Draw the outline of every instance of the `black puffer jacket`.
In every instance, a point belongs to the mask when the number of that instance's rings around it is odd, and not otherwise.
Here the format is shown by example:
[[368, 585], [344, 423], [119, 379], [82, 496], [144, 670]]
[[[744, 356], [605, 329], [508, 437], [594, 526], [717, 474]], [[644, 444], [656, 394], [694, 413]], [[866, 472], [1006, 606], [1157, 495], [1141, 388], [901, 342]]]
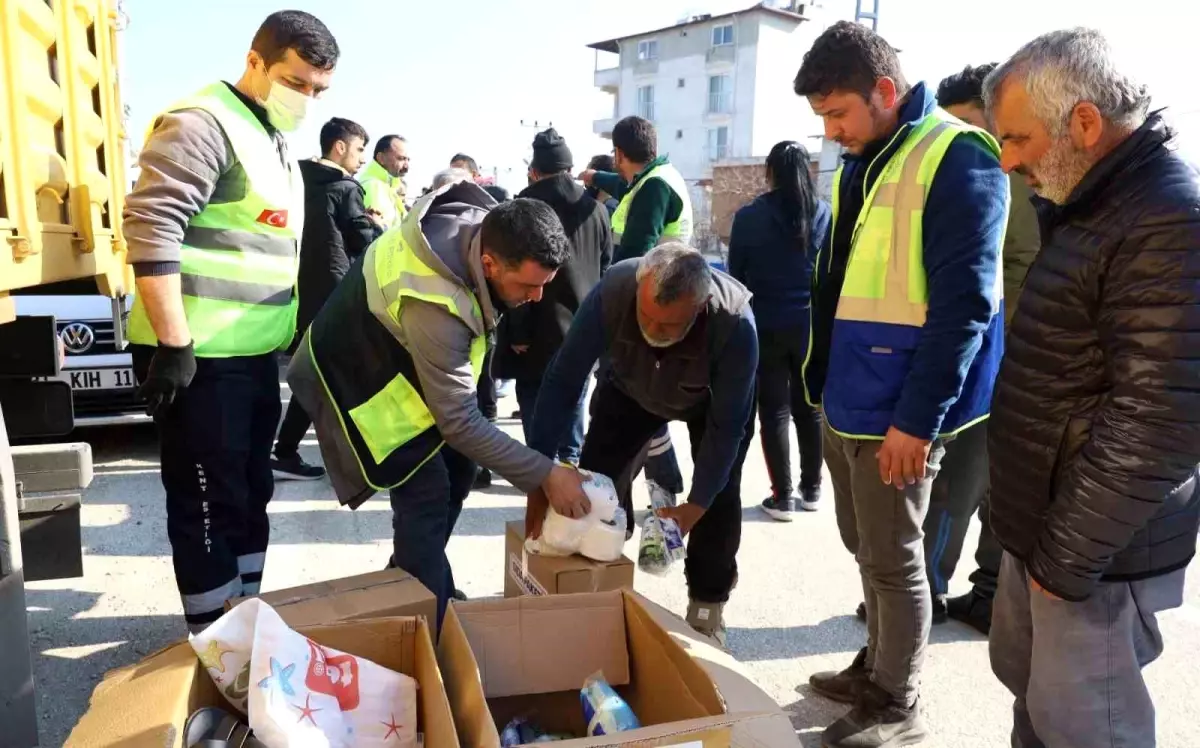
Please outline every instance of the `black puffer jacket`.
[[[561, 345], [581, 303], [611, 263], [613, 248], [608, 215], [603, 205], [593, 199], [567, 172], [532, 183], [518, 197], [532, 198], [547, 203], [560, 219], [571, 246], [570, 258], [544, 290], [542, 299], [510, 310], [502, 317], [497, 330], [497, 345], [492, 364], [492, 373], [494, 377], [538, 381]], [[515, 353], [512, 346], [527, 345], [529, 350], [522, 354]]]
[[299, 301], [297, 341], [311, 323], [339, 281], [345, 276], [352, 262], [364, 253], [368, 246], [383, 230], [366, 217], [363, 199], [363, 187], [351, 175], [329, 163], [321, 161], [306, 160], [299, 162], [305, 188], [305, 219], [302, 237], [298, 282]]
[[1200, 515], [1196, 468], [1200, 462], [1200, 183], [1200, 174], [1174, 151], [1171, 132], [1156, 114], [1089, 172], [1065, 205], [1042, 212], [1042, 249], [1032, 267], [1008, 337], [1007, 352], [996, 385], [989, 430], [992, 529], [1006, 550], [1024, 561], [1034, 579], [1050, 592], [1071, 602], [1089, 598], [1097, 580], [1130, 580], [1160, 575], [1186, 566], [1195, 552]]

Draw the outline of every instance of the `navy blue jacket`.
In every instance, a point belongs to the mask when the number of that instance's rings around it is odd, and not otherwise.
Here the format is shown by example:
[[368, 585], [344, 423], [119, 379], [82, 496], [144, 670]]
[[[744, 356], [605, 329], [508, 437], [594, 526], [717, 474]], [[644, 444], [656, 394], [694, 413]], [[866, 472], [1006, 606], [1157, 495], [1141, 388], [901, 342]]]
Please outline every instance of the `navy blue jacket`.
[[786, 204], [783, 194], [777, 190], [760, 196], [737, 211], [732, 226], [728, 258], [730, 275], [745, 285], [754, 295], [752, 301], [757, 327], [761, 331], [800, 326], [807, 328], [813, 268], [819, 249], [827, 240], [831, 219], [831, 208], [824, 200], [818, 200], [812, 223], [809, 242], [800, 244], [791, 229], [791, 206]]
[[[1000, 250], [1007, 218], [1008, 182], [995, 155], [974, 136], [958, 137], [950, 144], [930, 186], [923, 216], [923, 260], [927, 276], [928, 310], [924, 328], [912, 329], [911, 341], [872, 342], [868, 323], [847, 322], [838, 326], [839, 340], [834, 340], [834, 320], [845, 274], [855, 222], [866, 196], [903, 138], [894, 136], [937, 108], [934, 94], [922, 82], [914, 87], [900, 111], [898, 130], [868, 146], [862, 156], [845, 155], [835, 226], [819, 257], [813, 302], [812, 351], [805, 369], [805, 383], [811, 402], [833, 401], [832, 388], [863, 411], [891, 410], [891, 424], [904, 433], [924, 439], [936, 438], [951, 408], [956, 421], [966, 412], [986, 414], [1003, 346], [1003, 314], [993, 316], [991, 302], [1000, 264]], [[860, 358], [860, 371], [872, 373], [869, 379], [849, 381], [856, 373], [840, 370], [827, 377], [833, 348]], [[892, 391], [894, 376], [904, 380], [897, 393]], [[882, 347], [893, 351], [886, 356], [874, 354]]]

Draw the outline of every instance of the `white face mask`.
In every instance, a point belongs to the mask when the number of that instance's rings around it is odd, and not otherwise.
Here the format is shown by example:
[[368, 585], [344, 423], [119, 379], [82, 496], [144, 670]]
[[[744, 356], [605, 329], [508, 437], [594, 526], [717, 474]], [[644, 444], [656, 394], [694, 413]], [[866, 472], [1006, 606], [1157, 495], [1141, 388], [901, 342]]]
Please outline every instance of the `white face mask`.
[[271, 87], [266, 100], [263, 104], [271, 124], [282, 132], [287, 133], [293, 132], [300, 127], [306, 116], [313, 99], [302, 93], [286, 86], [276, 81], [271, 83]]

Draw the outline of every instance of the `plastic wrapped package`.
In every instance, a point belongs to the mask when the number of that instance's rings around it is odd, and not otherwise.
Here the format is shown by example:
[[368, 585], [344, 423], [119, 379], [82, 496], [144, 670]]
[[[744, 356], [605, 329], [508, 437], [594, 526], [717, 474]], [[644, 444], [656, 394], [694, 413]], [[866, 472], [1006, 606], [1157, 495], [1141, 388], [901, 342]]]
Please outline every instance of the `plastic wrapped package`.
[[642, 571], [659, 576], [666, 575], [673, 563], [686, 558], [686, 550], [681, 532], [677, 523], [671, 519], [663, 519], [657, 516], [657, 511], [669, 505], [665, 502], [672, 494], [659, 487], [654, 481], [646, 480], [651, 500], [651, 510], [643, 522], [641, 540], [639, 549], [638, 566]]
[[575, 739], [574, 735], [556, 734], [548, 733], [527, 717], [516, 717], [507, 724], [500, 736], [502, 748], [513, 748], [517, 746], [530, 744], [551, 742]]
[[608, 735], [629, 730], [639, 729], [641, 724], [630, 706], [605, 680], [602, 673], [598, 672], [587, 679], [580, 693], [581, 701], [585, 720], [588, 724], [588, 736]]
[[626, 516], [620, 506], [614, 483], [606, 476], [588, 471], [580, 471], [584, 478], [583, 488], [591, 503], [591, 510], [585, 517], [574, 519], [563, 516], [550, 508], [547, 512], [539, 539], [526, 539], [525, 548], [530, 553], [552, 556], [565, 556], [577, 553], [597, 561], [610, 562], [620, 558], [625, 540]]

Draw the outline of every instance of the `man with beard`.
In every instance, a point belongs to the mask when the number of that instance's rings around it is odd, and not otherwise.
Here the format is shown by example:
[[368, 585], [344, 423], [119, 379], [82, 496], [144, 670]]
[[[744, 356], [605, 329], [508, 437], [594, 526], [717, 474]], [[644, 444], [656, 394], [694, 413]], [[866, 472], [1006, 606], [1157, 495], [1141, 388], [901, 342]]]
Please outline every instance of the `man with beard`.
[[[579, 467], [613, 477], [628, 469], [650, 436], [674, 420], [686, 421], [691, 440], [694, 470], [688, 502], [661, 511], [689, 535], [685, 568], [689, 597], [687, 621], [695, 629], [725, 644], [723, 610], [737, 579], [736, 555], [740, 544], [742, 516], [740, 489], [742, 466], [751, 437], [758, 344], [748, 290], [730, 276], [712, 269], [699, 252], [677, 241], [652, 248], [645, 256], [613, 265], [580, 306], [565, 340], [543, 380], [531, 429], [530, 445], [545, 455], [555, 455], [574, 419], [593, 366], [602, 356], [607, 360], [595, 393], [591, 419], [583, 447]], [[528, 495], [526, 530], [536, 538], [546, 512], [546, 499], [539, 490]], [[632, 505], [623, 496], [624, 510], [632, 518]]]
[[387, 227], [394, 226], [403, 220], [406, 213], [405, 201], [406, 189], [404, 178], [409, 169], [409, 159], [406, 140], [398, 135], [391, 134], [381, 137], [374, 150], [374, 157], [363, 173], [360, 179], [365, 191], [364, 203], [368, 211], [377, 215]]
[[498, 206], [477, 184], [455, 181], [422, 197], [399, 229], [386, 232], [353, 267], [318, 314], [289, 366], [288, 383], [314, 422], [326, 467], [339, 500], [355, 509], [379, 490], [389, 490], [393, 512], [393, 565], [409, 572], [438, 597], [438, 623], [455, 588], [445, 548], [480, 464], [495, 471], [526, 493], [541, 488], [559, 513], [580, 518], [590, 509], [576, 471], [562, 467], [506, 435], [479, 412], [476, 389], [488, 336], [505, 310], [541, 298], [543, 288], [567, 259], [568, 244], [555, 213], [539, 200], [519, 199]]
[[922, 526], [947, 439], [987, 418], [993, 383], [1003, 348], [1003, 304], [999, 264], [1009, 193], [994, 137], [943, 112], [925, 84], [908, 85], [893, 46], [860, 23], [838, 22], [820, 36], [806, 55], [793, 87], [825, 122], [826, 135], [849, 151], [834, 179], [833, 230], [816, 261], [809, 354], [803, 374], [809, 404], [822, 404], [826, 423], [824, 456], [831, 475], [839, 531], [860, 567], [866, 604], [867, 644], [845, 671], [811, 676], [814, 691], [856, 706], [823, 732], [824, 745], [830, 748], [901, 746], [921, 741], [926, 735], [917, 692], [931, 621], [931, 593], [925, 570]]
[[1015, 696], [1012, 744], [1024, 748], [1055, 746], [1155, 746], [1155, 711], [1140, 670], [1164, 650], [1156, 613], [1182, 605], [1185, 569], [1194, 555], [1200, 518], [1197, 471], [1200, 460], [1200, 370], [1195, 363], [1196, 330], [1200, 329], [1200, 175], [1174, 148], [1173, 134], [1157, 112], [1147, 115], [1150, 95], [1114, 61], [1103, 35], [1090, 29], [1050, 32], [1029, 43], [987, 78], [984, 96], [1003, 148], [1004, 170], [1021, 174], [1037, 194], [1054, 204], [1041, 214], [1043, 247], [1031, 270], [1008, 337], [1009, 349], [998, 378], [989, 433], [992, 528], [1004, 551], [989, 641], [993, 671]]

